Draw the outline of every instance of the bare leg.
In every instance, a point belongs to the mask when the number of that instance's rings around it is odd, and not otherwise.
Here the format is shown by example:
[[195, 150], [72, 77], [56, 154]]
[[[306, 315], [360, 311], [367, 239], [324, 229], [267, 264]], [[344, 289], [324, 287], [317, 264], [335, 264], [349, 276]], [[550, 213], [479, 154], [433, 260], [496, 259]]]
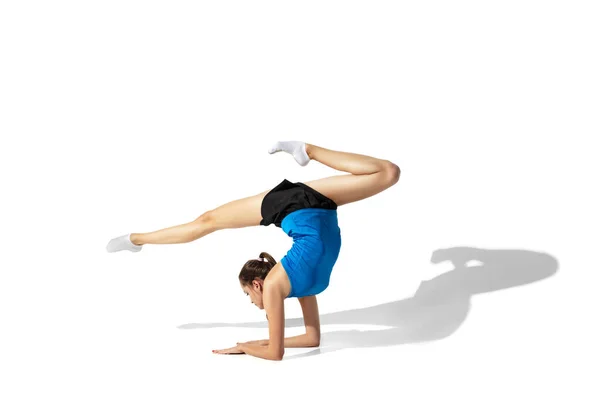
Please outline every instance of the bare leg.
[[[360, 200], [374, 195], [392, 186], [399, 180], [400, 172], [398, 166], [387, 160], [359, 154], [332, 150], [306, 143], [306, 151], [310, 158], [338, 170], [351, 173], [347, 175], [333, 176], [304, 183], [333, 200], [339, 206]], [[236, 200], [206, 212], [194, 220], [190, 222], [147, 233], [132, 233], [130, 237], [132, 243], [137, 245], [150, 244], [171, 244], [191, 242], [217, 230], [254, 226], [258, 226], [262, 220], [261, 209], [262, 200], [270, 189], [256, 195]]]
[[400, 175], [400, 170], [398, 166], [390, 161], [360, 154], [332, 150], [306, 143], [306, 151], [310, 158], [337, 170], [351, 173], [347, 175], [332, 176], [304, 183], [331, 199], [339, 206], [367, 198], [383, 191], [398, 182]]
[[262, 199], [270, 191], [268, 190], [253, 196], [236, 200], [222, 205], [212, 210], [206, 212], [194, 220], [190, 222], [147, 233], [132, 233], [130, 237], [131, 241], [137, 245], [150, 244], [168, 244], [185, 243], [193, 241], [218, 230], [254, 226], [259, 226], [262, 219], [261, 210]]

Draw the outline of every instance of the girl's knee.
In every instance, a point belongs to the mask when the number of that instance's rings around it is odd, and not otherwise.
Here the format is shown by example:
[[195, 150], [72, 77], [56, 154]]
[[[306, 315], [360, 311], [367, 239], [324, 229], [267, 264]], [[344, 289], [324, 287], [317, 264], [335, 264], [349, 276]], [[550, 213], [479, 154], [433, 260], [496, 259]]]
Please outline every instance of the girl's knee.
[[214, 210], [211, 210], [204, 213], [198, 217], [193, 221], [192, 220], [192, 224], [196, 224], [203, 225], [212, 224], [216, 221], [215, 220]]

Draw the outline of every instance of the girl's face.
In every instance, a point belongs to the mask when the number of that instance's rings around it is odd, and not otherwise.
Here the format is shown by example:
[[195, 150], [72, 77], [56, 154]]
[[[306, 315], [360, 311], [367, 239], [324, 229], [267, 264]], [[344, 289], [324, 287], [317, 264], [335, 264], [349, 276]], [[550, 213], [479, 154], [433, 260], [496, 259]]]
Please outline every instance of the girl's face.
[[264, 309], [262, 292], [263, 286], [263, 281], [259, 279], [254, 279], [252, 284], [247, 286], [241, 285], [243, 290], [246, 295], [250, 297], [251, 302], [255, 305], [260, 309]]

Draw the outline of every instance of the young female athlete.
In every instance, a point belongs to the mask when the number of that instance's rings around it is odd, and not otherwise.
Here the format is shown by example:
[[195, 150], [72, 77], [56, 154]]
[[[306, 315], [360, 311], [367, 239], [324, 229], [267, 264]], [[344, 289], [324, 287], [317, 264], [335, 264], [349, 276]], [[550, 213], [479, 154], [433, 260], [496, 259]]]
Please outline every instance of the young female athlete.
[[[246, 354], [272, 360], [282, 360], [285, 347], [318, 347], [320, 343], [320, 324], [316, 296], [328, 287], [332, 269], [338, 257], [341, 245], [341, 237], [337, 217], [337, 207], [367, 198], [383, 191], [398, 182], [400, 175], [400, 168], [390, 161], [359, 154], [337, 151], [298, 141], [278, 141], [268, 150], [269, 154], [283, 151], [292, 155], [301, 166], [306, 166], [311, 159], [348, 174], [333, 176], [303, 183], [299, 182], [293, 183], [285, 179], [274, 188], [255, 195], [230, 202], [206, 212], [191, 222], [147, 233], [130, 233], [111, 240], [106, 247], [108, 252], [127, 250], [138, 253], [144, 244], [163, 244], [186, 243], [200, 238], [217, 230], [274, 224], [293, 239], [293, 246], [278, 263], [269, 253], [261, 252], [259, 258], [246, 261], [239, 274], [239, 283], [244, 292], [258, 308], [266, 310], [269, 327], [269, 339], [239, 343], [231, 348], [212, 351], [219, 354]], [[306, 334], [284, 338], [284, 299], [298, 297], [305, 323]]]

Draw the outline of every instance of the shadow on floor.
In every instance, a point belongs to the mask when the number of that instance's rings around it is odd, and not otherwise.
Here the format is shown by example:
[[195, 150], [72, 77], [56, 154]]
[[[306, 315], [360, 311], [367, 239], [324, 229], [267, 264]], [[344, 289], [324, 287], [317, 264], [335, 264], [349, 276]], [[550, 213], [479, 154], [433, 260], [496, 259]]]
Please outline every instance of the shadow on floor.
[[[454, 268], [430, 280], [422, 281], [413, 297], [369, 307], [329, 313], [320, 315], [321, 325], [332, 324], [381, 325], [389, 328], [375, 331], [345, 330], [322, 333], [320, 347], [306, 353], [284, 357], [288, 359], [297, 358], [321, 354], [348, 348], [379, 347], [424, 342], [445, 338], [455, 332], [465, 320], [469, 310], [471, 297], [479, 293], [486, 293], [533, 283], [554, 275], [558, 270], [558, 261], [548, 254], [525, 250], [492, 250], [470, 247], [454, 247], [434, 251], [430, 261], [435, 264], [450, 261]], [[192, 323], [180, 326], [181, 329], [190, 329], [224, 327], [242, 327], [253, 328], [268, 327], [266, 319], [264, 322], [234, 323]], [[286, 319], [286, 327], [302, 327], [304, 322], [302, 318]], [[476, 261], [478, 266], [467, 266]]]

